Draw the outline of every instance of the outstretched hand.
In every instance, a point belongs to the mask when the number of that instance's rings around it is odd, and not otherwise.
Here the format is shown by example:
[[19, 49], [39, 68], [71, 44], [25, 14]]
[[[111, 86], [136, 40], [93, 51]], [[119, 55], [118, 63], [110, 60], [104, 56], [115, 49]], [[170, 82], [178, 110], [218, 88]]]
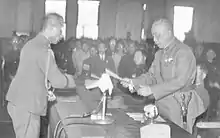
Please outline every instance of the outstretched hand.
[[135, 92], [135, 89], [133, 84], [132, 79], [127, 78], [123, 78], [120, 83], [121, 83], [123, 87], [128, 88], [131, 93]]

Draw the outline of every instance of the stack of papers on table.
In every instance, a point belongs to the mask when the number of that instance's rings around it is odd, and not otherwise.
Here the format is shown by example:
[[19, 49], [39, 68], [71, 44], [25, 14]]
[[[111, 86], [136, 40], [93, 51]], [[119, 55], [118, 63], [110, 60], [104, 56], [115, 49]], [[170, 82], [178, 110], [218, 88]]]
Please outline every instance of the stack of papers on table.
[[167, 122], [160, 116], [159, 116], [154, 120], [157, 122]]
[[[139, 121], [144, 122], [144, 113], [127, 113], [128, 116], [132, 118], [136, 121]], [[159, 116], [154, 120], [157, 122], [167, 122], [160, 116]]]
[[142, 121], [140, 122], [144, 121], [144, 114], [142, 113], [127, 113], [128, 116], [132, 118], [136, 121]]

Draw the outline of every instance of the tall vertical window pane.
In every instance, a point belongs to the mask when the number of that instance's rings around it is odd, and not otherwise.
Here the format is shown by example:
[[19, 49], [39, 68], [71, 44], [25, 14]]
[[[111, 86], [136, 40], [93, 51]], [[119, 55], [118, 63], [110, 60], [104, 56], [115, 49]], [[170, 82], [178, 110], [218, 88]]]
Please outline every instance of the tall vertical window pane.
[[176, 6], [174, 8], [174, 34], [180, 41], [184, 41], [185, 39], [185, 33], [189, 32], [191, 30], [192, 26], [193, 18], [193, 14], [194, 8], [192, 7]]
[[98, 19], [99, 5], [99, 1], [93, 1], [79, 0], [78, 3], [78, 16], [77, 33], [77, 38], [85, 37], [95, 39], [99, 38], [98, 37]]

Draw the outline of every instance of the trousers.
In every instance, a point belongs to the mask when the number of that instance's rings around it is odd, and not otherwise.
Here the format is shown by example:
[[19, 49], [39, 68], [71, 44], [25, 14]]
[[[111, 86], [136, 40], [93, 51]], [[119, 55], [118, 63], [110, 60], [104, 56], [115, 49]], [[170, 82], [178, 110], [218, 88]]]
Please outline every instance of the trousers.
[[10, 102], [8, 102], [7, 109], [10, 116], [12, 120], [14, 130], [16, 137], [17, 138], [39, 138], [40, 132], [40, 116], [38, 115], [36, 115], [28, 111], [22, 107], [15, 105]]

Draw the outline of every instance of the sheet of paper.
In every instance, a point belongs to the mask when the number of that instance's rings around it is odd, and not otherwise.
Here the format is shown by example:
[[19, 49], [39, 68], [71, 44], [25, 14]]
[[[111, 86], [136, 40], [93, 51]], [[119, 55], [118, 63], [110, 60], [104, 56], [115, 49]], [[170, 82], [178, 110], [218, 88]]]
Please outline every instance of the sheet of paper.
[[85, 85], [86, 89], [90, 89], [98, 87], [103, 93], [107, 91], [108, 91], [109, 95], [110, 95], [112, 94], [113, 86], [110, 76], [107, 74], [102, 74], [101, 78], [98, 80], [85, 80]]
[[155, 121], [162, 122], [167, 122], [160, 116], [158, 116], [155, 120]]
[[136, 121], [141, 121], [141, 123], [144, 119], [144, 114], [142, 113], [126, 113], [128, 116], [132, 118]]
[[110, 76], [118, 80], [122, 80], [122, 78], [120, 77], [115, 73], [107, 69], [106, 68], [106, 73]]
[[95, 75], [96, 74], [91, 74], [91, 77], [96, 79], [100, 79], [101, 78]]
[[[142, 113], [126, 113], [129, 117], [133, 118], [135, 121], [139, 121], [143, 122], [144, 120], [144, 114]], [[158, 116], [155, 120], [155, 121], [160, 122], [167, 122], [160, 116]]]
[[85, 80], [85, 85], [86, 89], [90, 89], [98, 87], [98, 80], [92, 80], [89, 79]]

